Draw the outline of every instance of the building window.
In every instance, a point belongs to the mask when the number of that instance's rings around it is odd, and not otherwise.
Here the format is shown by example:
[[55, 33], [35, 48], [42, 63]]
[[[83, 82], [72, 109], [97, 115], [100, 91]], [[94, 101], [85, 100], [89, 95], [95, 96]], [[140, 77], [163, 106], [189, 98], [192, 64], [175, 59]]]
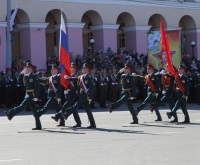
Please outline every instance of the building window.
[[119, 34], [119, 44], [120, 48], [125, 48], [125, 34], [123, 32]]
[[93, 34], [94, 33], [90, 32], [88, 34], [88, 45], [90, 45], [90, 40], [93, 39]]

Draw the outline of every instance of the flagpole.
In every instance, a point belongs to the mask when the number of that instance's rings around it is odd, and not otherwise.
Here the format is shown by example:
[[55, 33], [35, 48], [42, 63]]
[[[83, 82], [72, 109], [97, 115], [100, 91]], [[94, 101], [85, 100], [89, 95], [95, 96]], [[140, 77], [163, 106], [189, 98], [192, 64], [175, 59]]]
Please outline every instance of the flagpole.
[[6, 44], [7, 42], [6, 47], [6, 70], [11, 70], [11, 62], [12, 58], [11, 57], [12, 53], [11, 48], [11, 35], [9, 27], [10, 27], [9, 21], [11, 18], [11, 0], [7, 0], [7, 37]]

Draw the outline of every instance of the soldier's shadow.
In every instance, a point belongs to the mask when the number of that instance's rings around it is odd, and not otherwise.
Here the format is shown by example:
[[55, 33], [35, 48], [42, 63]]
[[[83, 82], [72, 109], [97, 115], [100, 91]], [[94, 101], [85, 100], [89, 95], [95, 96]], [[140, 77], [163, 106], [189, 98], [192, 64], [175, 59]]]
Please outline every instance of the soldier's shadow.
[[[113, 129], [102, 128], [90, 129], [85, 128], [87, 127], [82, 127], [80, 128], [71, 128], [72, 130], [73, 129], [75, 131], [98, 131], [112, 133], [122, 133], [131, 134], [135, 134], [150, 135], [154, 135], [156, 134], [146, 133], [143, 131], [137, 131], [127, 130]], [[70, 128], [71, 127], [66, 128], [62, 128], [62, 130], [65, 129], [71, 129]]]

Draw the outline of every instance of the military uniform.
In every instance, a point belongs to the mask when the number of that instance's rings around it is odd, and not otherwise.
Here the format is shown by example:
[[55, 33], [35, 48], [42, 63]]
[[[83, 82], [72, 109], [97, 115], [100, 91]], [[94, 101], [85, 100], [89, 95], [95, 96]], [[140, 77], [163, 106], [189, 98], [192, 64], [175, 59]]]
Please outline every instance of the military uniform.
[[[9, 120], [10, 120], [16, 115], [26, 108], [28, 106], [30, 107], [34, 117], [35, 117], [36, 126], [37, 127], [32, 129], [35, 130], [39, 130], [41, 129], [41, 125], [39, 117], [37, 114], [36, 108], [34, 100], [34, 98], [38, 98], [39, 97], [38, 82], [37, 76], [31, 72], [32, 73], [26, 74], [20, 74], [18, 78], [18, 82], [20, 83], [23, 82], [26, 89], [26, 92], [25, 97], [22, 103], [18, 106], [12, 109], [11, 109], [7, 112], [5, 111], [6, 114]], [[31, 67], [33, 68], [32, 64], [28, 63], [27, 62], [27, 67]]]
[[108, 77], [106, 75], [100, 74], [97, 81], [98, 83], [98, 89], [99, 103], [101, 108], [106, 108], [107, 95], [108, 83]]
[[[177, 100], [174, 107], [173, 108], [171, 112], [167, 112], [168, 119], [169, 117], [170, 119], [172, 115], [174, 117], [174, 121], [178, 122], [178, 118], [176, 112], [181, 106], [181, 108], [185, 117], [184, 123], [190, 123], [189, 113], [188, 115], [188, 113], [186, 104], [188, 95], [189, 95], [189, 81], [187, 76], [183, 74], [184, 75], [180, 75], [180, 74], [175, 76], [176, 88], [176, 94], [178, 99]], [[179, 68], [183, 68], [185, 66], [179, 66]]]
[[47, 87], [46, 89], [47, 83], [47, 77], [42, 76], [41, 72], [38, 72], [37, 74], [39, 82], [39, 92], [40, 90], [39, 95], [39, 108], [43, 108], [46, 103], [47, 93], [46, 94], [47, 90]]
[[[133, 122], [130, 124], [136, 124], [138, 123], [138, 119], [133, 107], [132, 102], [132, 100], [135, 96], [136, 92], [136, 88], [134, 78], [131, 74], [121, 74], [123, 73], [119, 71], [117, 74], [117, 75], [116, 79], [121, 82], [122, 88], [121, 98], [115, 102], [110, 104], [107, 104], [107, 108], [108, 108], [110, 113], [115, 109], [122, 105], [124, 103], [126, 103], [131, 114], [133, 119]], [[124, 66], [127, 67], [131, 67], [128, 64]]]
[[[77, 110], [82, 104], [84, 108], [85, 109], [88, 116], [90, 122], [90, 126], [87, 128], [96, 128], [96, 126], [94, 118], [91, 110], [90, 109], [90, 103], [92, 99], [93, 95], [93, 79], [90, 73], [86, 73], [88, 74], [84, 74], [78, 77], [78, 84], [80, 87], [80, 91], [79, 98], [74, 104], [74, 105], [64, 110], [66, 111], [63, 114], [66, 120], [75, 110]], [[84, 64], [83, 67], [85, 67], [89, 68], [90, 67], [86, 64]]]
[[[58, 75], [53, 75], [48, 78], [49, 84], [49, 86], [47, 96], [48, 99], [46, 103], [43, 108], [37, 111], [38, 115], [41, 116], [47, 112], [49, 108], [53, 107], [56, 111], [58, 113], [60, 111], [61, 107], [58, 102], [58, 99], [61, 99], [62, 95], [62, 87], [60, 83], [60, 74], [56, 74]], [[60, 122], [58, 126], [65, 126], [65, 122], [63, 117], [61, 115], [60, 118]], [[54, 66], [52, 67], [58, 69], [57, 66]]]
[[[175, 77], [170, 74], [165, 74], [167, 75], [163, 75], [163, 84], [164, 82], [163, 86], [164, 88], [162, 92], [163, 96], [162, 98], [155, 103], [154, 102], [153, 107], [156, 107], [157, 108], [167, 101], [167, 102], [169, 105], [171, 112], [174, 106], [174, 102], [173, 98], [174, 98], [175, 87], [174, 83], [175, 79]], [[158, 72], [157, 74], [159, 74]]]
[[108, 91], [108, 99], [112, 102], [113, 102], [117, 101], [119, 97], [118, 96], [119, 90], [119, 86], [118, 82], [116, 78], [117, 75], [116, 74], [112, 74], [109, 76]]
[[[158, 78], [153, 71], [152, 73], [145, 76], [145, 81], [148, 86], [147, 92], [147, 96], [145, 100], [143, 102], [137, 109], [136, 113], [138, 113], [149, 103], [151, 104], [156, 102], [156, 95], [158, 94], [159, 90], [159, 85]], [[159, 111], [157, 107], [153, 108], [155, 109], [156, 117], [157, 115], [157, 120], [154, 121], [162, 121], [162, 119]], [[150, 68], [154, 69], [153, 66], [149, 65], [148, 68]]]
[[196, 85], [195, 83], [196, 87], [196, 91], [197, 97], [196, 95], [197, 99], [197, 104], [200, 104], [200, 76], [199, 72], [196, 76]]
[[[66, 109], [74, 105], [74, 104], [78, 99], [78, 87], [77, 82], [78, 78], [76, 74], [72, 74], [70, 78], [67, 80], [69, 80], [69, 84], [67, 89], [65, 90], [66, 100], [66, 101], [61, 109], [61, 111], [57, 113], [56, 114], [56, 115], [51, 118], [54, 119], [56, 121], [60, 118], [62, 117], [61, 113], [64, 113], [65, 109]], [[81, 123], [82, 125], [77, 109], [76, 109], [74, 110], [73, 111], [74, 120], [76, 121], [76, 126], [73, 127], [81, 127]]]

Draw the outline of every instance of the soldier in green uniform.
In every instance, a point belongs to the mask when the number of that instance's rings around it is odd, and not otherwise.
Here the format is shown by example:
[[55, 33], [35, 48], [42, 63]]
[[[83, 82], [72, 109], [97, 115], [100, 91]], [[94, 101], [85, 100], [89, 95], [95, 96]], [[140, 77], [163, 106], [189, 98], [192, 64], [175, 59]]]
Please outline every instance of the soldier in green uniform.
[[36, 127], [31, 130], [40, 130], [42, 129], [39, 117], [36, 110], [35, 103], [34, 101], [38, 101], [39, 94], [38, 85], [38, 80], [36, 75], [34, 74], [33, 73], [34, 67], [29, 61], [26, 65], [26, 67], [21, 73], [18, 78], [18, 83], [23, 82], [25, 86], [26, 90], [26, 94], [24, 99], [22, 103], [18, 106], [14, 108], [9, 110], [10, 111], [5, 111], [5, 113], [10, 121], [15, 115], [16, 115], [19, 113], [28, 106], [30, 107], [32, 112], [33, 112], [33, 116], [35, 117]]
[[[65, 80], [66, 78], [69, 82], [68, 88], [64, 91], [64, 93], [66, 97], [66, 101], [63, 106], [60, 112], [56, 113], [56, 115], [51, 117], [51, 118], [57, 122], [59, 118], [63, 117], [62, 116], [61, 114], [63, 110], [67, 109], [68, 108], [74, 104], [78, 99], [78, 86], [77, 82], [78, 78], [76, 74], [76, 72], [78, 68], [74, 63], [71, 63], [71, 68], [70, 66], [71, 72], [71, 77], [69, 77], [65, 76]], [[81, 121], [78, 113], [76, 109], [73, 111], [73, 115], [76, 122], [76, 125], [72, 127], [81, 127]]]
[[45, 70], [43, 70], [41, 71], [36, 73], [37, 77], [38, 75], [39, 85], [39, 92], [40, 90], [39, 95], [39, 107], [40, 109], [43, 108], [46, 103], [46, 98], [47, 98], [46, 94], [47, 90], [46, 88], [47, 82], [47, 78], [45, 72]]
[[80, 91], [79, 98], [74, 104], [74, 105], [64, 110], [64, 112], [62, 114], [66, 120], [75, 110], [77, 110], [82, 104], [84, 108], [85, 109], [88, 116], [90, 122], [90, 126], [86, 127], [89, 129], [95, 129], [96, 127], [95, 121], [91, 110], [90, 109], [90, 102], [92, 101], [93, 91], [93, 79], [90, 73], [90, 66], [88, 64], [84, 63], [83, 65], [82, 72], [83, 73], [82, 75], [78, 77], [78, 84], [80, 87]]
[[[47, 112], [49, 108], [53, 106], [57, 113], [58, 112], [59, 112], [61, 108], [60, 104], [61, 100], [62, 92], [62, 87], [60, 83], [60, 78], [59, 69], [57, 65], [52, 65], [51, 74], [53, 75], [48, 78], [49, 84], [48, 93], [47, 95], [48, 99], [45, 105], [42, 109], [38, 110], [37, 112], [40, 117]], [[63, 117], [61, 115], [58, 127], [61, 126], [65, 126], [65, 122]]]
[[[138, 124], [138, 119], [133, 107], [132, 102], [133, 98], [134, 99], [136, 92], [136, 88], [134, 78], [131, 74], [131, 72], [132, 68], [130, 64], [127, 63], [117, 74], [116, 79], [121, 82], [122, 86], [122, 89], [121, 98], [115, 102], [110, 104], [107, 104], [107, 108], [108, 108], [110, 113], [115, 109], [117, 108], [124, 103], [126, 103], [134, 121], [129, 124]], [[124, 71], [124, 75], [123, 73]]]
[[[163, 89], [162, 91], [163, 97], [155, 103], [152, 104], [153, 108], [154, 109], [158, 108], [160, 106], [164, 103], [167, 102], [169, 105], [171, 112], [174, 106], [174, 100], [173, 100], [175, 92], [175, 84], [174, 86], [175, 77], [168, 71], [168, 67], [166, 67], [166, 71], [164, 70], [163, 70], [160, 72], [156, 73], [156, 75], [162, 75], [162, 82], [164, 83], [163, 85]], [[175, 120], [171, 121], [174, 122], [175, 122]]]
[[[155, 74], [154, 71], [154, 67], [152, 65], [148, 65], [147, 67], [147, 71], [148, 75], [145, 76], [145, 82], [147, 83], [148, 87], [147, 92], [147, 96], [146, 98], [141, 105], [137, 108], [136, 113], [138, 114], [148, 103], [152, 104], [152, 103], [156, 102], [156, 99], [158, 95], [159, 89], [159, 85], [158, 78]], [[157, 118], [155, 121], [162, 121], [162, 119], [159, 111], [157, 107], [155, 107], [155, 110]]]
[[177, 100], [174, 107], [173, 108], [171, 112], [167, 112], [167, 115], [169, 119], [173, 116], [174, 118], [174, 122], [178, 122], [178, 118], [176, 112], [181, 106], [181, 108], [185, 117], [185, 120], [181, 123], [190, 123], [189, 113], [188, 115], [188, 113], [186, 104], [189, 93], [189, 84], [188, 77], [184, 74], [185, 72], [185, 65], [180, 65], [178, 68], [178, 73], [180, 73], [175, 76], [176, 88], [176, 94], [178, 99]]

